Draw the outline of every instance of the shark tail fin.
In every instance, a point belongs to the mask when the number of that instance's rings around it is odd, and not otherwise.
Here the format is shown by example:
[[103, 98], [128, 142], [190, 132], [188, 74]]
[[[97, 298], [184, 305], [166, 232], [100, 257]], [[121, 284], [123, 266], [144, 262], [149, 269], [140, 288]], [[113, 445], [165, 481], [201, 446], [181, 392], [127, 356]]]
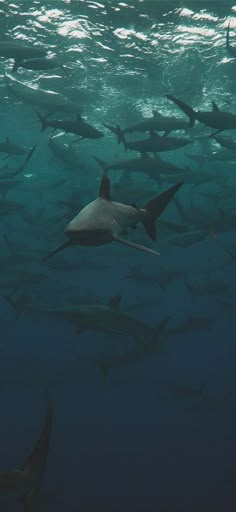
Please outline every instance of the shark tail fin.
[[107, 162], [95, 156], [94, 157], [94, 158], [98, 164], [99, 164], [102, 169], [105, 175], [107, 171]]
[[182, 186], [183, 182], [179, 182], [173, 186], [162, 193], [158, 196], [147, 203], [145, 209], [148, 214], [142, 220], [144, 226], [146, 231], [152, 240], [156, 240], [156, 231], [155, 222], [161, 214], [180, 187]]
[[66, 248], [72, 245], [72, 243], [71, 241], [67, 241], [61, 245], [50, 253], [40, 261], [43, 263], [49, 259], [57, 253], [60, 252]]
[[44, 132], [48, 125], [47, 120], [48, 119], [46, 119], [41, 115], [37, 109], [35, 109], [35, 111], [41, 123], [41, 132]]
[[190, 106], [178, 99], [171, 95], [166, 95], [166, 97], [177, 105], [189, 118], [189, 126], [192, 127], [194, 126], [196, 118], [196, 112]]

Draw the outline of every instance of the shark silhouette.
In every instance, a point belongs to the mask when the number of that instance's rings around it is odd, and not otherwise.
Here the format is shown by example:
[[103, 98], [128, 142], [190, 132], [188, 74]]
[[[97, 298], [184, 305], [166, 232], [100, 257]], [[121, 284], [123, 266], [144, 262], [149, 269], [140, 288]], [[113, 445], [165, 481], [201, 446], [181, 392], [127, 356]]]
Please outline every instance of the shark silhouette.
[[21, 466], [15, 470], [0, 472], [0, 498], [7, 499], [19, 499], [22, 501], [24, 508], [24, 512], [38, 512], [40, 509], [40, 501], [42, 482], [46, 466], [51, 434], [53, 410], [51, 400], [48, 400], [46, 414], [42, 428], [38, 438], [35, 443], [32, 450]]
[[74, 245], [96, 246], [106, 244], [115, 241], [151, 254], [160, 255], [157, 252], [145, 246], [133, 242], [120, 237], [128, 228], [134, 228], [139, 221], [142, 222], [148, 234], [152, 240], [156, 240], [156, 233], [155, 222], [175, 194], [184, 182], [178, 183], [165, 191], [155, 198], [148, 202], [144, 209], [138, 209], [135, 205], [129, 206], [122, 203], [112, 202], [110, 194], [110, 182], [109, 178], [106, 174], [102, 179], [99, 192], [99, 197], [85, 207], [69, 222], [64, 231], [69, 240], [64, 243], [44, 258], [43, 262], [67, 247]]

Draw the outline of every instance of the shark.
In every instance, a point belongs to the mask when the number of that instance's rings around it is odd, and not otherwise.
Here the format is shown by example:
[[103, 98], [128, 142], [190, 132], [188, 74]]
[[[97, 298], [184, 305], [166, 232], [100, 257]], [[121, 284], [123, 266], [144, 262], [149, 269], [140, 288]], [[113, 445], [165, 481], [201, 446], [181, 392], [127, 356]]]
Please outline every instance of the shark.
[[216, 103], [212, 101], [212, 111], [197, 111], [182, 101], [171, 95], [166, 95], [166, 97], [178, 106], [189, 118], [189, 126], [192, 127], [194, 126], [196, 120], [197, 120], [207, 126], [218, 130], [210, 136], [212, 137], [224, 130], [236, 129], [236, 114], [228, 112], [221, 111]]
[[183, 147], [188, 144], [192, 143], [192, 140], [186, 138], [174, 137], [165, 137], [161, 136], [156, 133], [151, 133], [150, 138], [136, 141], [131, 141], [127, 142], [121, 129], [117, 124], [117, 132], [124, 147], [127, 152], [127, 149], [138, 151], [142, 153], [146, 153], [151, 152], [156, 153], [160, 152], [169, 151]]
[[29, 311], [42, 313], [59, 319], [68, 321], [75, 325], [77, 334], [87, 331], [94, 331], [123, 336], [128, 336], [133, 338], [137, 341], [152, 340], [156, 339], [162, 329], [163, 321], [154, 326], [134, 317], [127, 313], [121, 310], [121, 295], [115, 295], [105, 304], [95, 303], [67, 305], [50, 306], [42, 305], [35, 306], [30, 304], [25, 306], [25, 310]]
[[9, 137], [6, 137], [5, 140], [6, 141], [0, 142], [0, 152], [5, 153], [8, 155], [4, 158], [8, 158], [11, 155], [22, 155], [26, 153], [27, 151], [27, 149], [16, 144], [12, 143]]
[[29, 45], [22, 42], [7, 40], [8, 39], [0, 41], [0, 57], [11, 58], [15, 59], [15, 65], [19, 65], [25, 59], [38, 58], [47, 56], [47, 49]]
[[[168, 323], [168, 319], [163, 319], [160, 323], [156, 330], [156, 335], [151, 339], [138, 340], [138, 342], [127, 351], [109, 356], [102, 360], [100, 353], [96, 356], [92, 356], [88, 359], [94, 363], [97, 368], [102, 372], [104, 382], [106, 382], [108, 377], [108, 372], [112, 369], [118, 369], [145, 361], [163, 353], [166, 349], [166, 344], [168, 337], [168, 332], [166, 328]], [[77, 352], [73, 354], [79, 359], [80, 354]], [[81, 353], [80, 360], [83, 357]]]
[[36, 143], [28, 152], [25, 157], [25, 158], [21, 164], [16, 168], [10, 169], [6, 165], [2, 168], [0, 170], [0, 180], [3, 180], [11, 178], [16, 176], [22, 172], [24, 170], [25, 170], [28, 164], [36, 149], [37, 145]]
[[[164, 132], [164, 135], [168, 135], [171, 131], [178, 130], [187, 130], [189, 127], [186, 119], [182, 119], [174, 117], [168, 117], [164, 116], [155, 110], [153, 110], [153, 116], [149, 118], [146, 118], [137, 123], [134, 124], [122, 130], [122, 134], [138, 132], [150, 132], [150, 134], [157, 132]], [[109, 125], [104, 124], [107, 128], [116, 133], [116, 128]], [[118, 137], [118, 142], [121, 142], [118, 131], [117, 133]]]
[[226, 33], [226, 48], [228, 52], [231, 56], [232, 57], [236, 58], [236, 48], [231, 46], [230, 43], [230, 19], [229, 21]]
[[230, 151], [235, 152], [236, 152], [236, 141], [228, 137], [218, 136], [214, 136], [213, 138], [223, 147], [230, 150]]
[[62, 160], [65, 164], [69, 165], [70, 168], [78, 170], [78, 168], [79, 168], [83, 167], [83, 163], [81, 158], [75, 150], [70, 145], [60, 142], [61, 136], [56, 136], [54, 137], [50, 137], [48, 144], [49, 148], [56, 157]]
[[24, 103], [43, 108], [47, 110], [47, 113], [51, 114], [56, 112], [73, 113], [73, 114], [81, 112], [81, 105], [71, 101], [67, 98], [61, 94], [54, 91], [45, 90], [38, 88], [26, 85], [18, 80], [9, 76], [5, 74], [5, 78], [7, 86], [8, 91], [8, 95], [15, 97]]
[[7, 500], [22, 500], [24, 512], [35, 512], [40, 510], [40, 503], [41, 491], [47, 460], [51, 437], [53, 414], [53, 408], [51, 400], [48, 399], [45, 417], [40, 433], [30, 453], [22, 464], [17, 469], [0, 472], [0, 499]]
[[71, 133], [79, 135], [82, 139], [84, 138], [95, 139], [103, 137], [103, 133], [84, 121], [80, 115], [81, 114], [77, 114], [76, 120], [49, 120], [44, 117], [36, 110], [36, 112], [41, 123], [41, 133], [48, 127], [55, 129], [53, 131], [57, 130], [61, 130], [66, 133]]
[[14, 66], [13, 64], [12, 71], [16, 71], [19, 67], [30, 70], [43, 70], [61, 68], [66, 74], [67, 72], [58, 57], [54, 55], [55, 56], [45, 57], [39, 57], [15, 61]]
[[171, 174], [180, 173], [184, 170], [169, 162], [164, 161], [158, 157], [157, 158], [153, 158], [146, 153], [142, 153], [140, 157], [131, 159], [127, 159], [113, 162], [109, 163], [95, 156], [94, 157], [96, 161], [100, 166], [106, 174], [110, 170], [120, 170], [122, 169], [131, 172], [142, 172], [155, 181], [160, 182], [160, 174]]
[[140, 220], [142, 222], [146, 231], [152, 240], [156, 240], [156, 231], [155, 222], [175, 194], [183, 184], [182, 182], [176, 184], [148, 202], [144, 209], [138, 209], [135, 204], [131, 206], [112, 201], [110, 193], [110, 180], [108, 176], [104, 175], [101, 181], [99, 192], [99, 197], [86, 206], [69, 222], [64, 231], [69, 240], [64, 243], [44, 258], [43, 262], [47, 260], [55, 254], [66, 248], [74, 245], [95, 246], [103, 245], [115, 241], [150, 254], [159, 255], [156, 251], [147, 247], [121, 237], [120, 235], [125, 232], [129, 228], [134, 228]]

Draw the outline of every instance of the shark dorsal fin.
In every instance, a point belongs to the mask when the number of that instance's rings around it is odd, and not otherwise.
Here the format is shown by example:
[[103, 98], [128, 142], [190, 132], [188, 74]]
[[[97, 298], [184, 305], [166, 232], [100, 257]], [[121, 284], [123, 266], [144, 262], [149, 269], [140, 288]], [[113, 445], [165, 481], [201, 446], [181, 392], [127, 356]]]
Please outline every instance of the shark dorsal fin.
[[137, 206], [135, 202], [133, 202], [130, 206], [136, 209], [137, 209]]
[[153, 117], [158, 118], [159, 117], [163, 117], [162, 114], [161, 115], [158, 111], [154, 110], [152, 111]]
[[212, 111], [219, 111], [220, 110], [216, 103], [213, 101], [212, 102]]
[[5, 142], [7, 144], [11, 143], [10, 142], [10, 138], [7, 136], [6, 135]]
[[108, 303], [108, 306], [114, 309], [118, 309], [120, 308], [121, 300], [121, 295], [116, 295], [112, 297], [111, 298]]
[[76, 117], [77, 121], [83, 121], [83, 120], [80, 114], [78, 113], [77, 112]]
[[110, 191], [110, 181], [108, 176], [106, 175], [104, 175], [102, 179], [99, 191], [99, 197], [106, 200], [111, 200]]

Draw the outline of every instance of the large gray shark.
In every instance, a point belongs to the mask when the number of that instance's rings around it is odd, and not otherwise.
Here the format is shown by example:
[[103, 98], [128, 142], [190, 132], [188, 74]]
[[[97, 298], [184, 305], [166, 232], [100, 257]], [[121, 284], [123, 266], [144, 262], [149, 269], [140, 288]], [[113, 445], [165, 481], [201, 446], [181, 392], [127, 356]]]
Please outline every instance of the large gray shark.
[[22, 60], [27, 59], [45, 57], [47, 53], [46, 49], [34, 46], [31, 46], [22, 42], [7, 40], [8, 39], [0, 41], [0, 57], [11, 58], [15, 59], [15, 64], [19, 66]]
[[26, 85], [19, 81], [13, 78], [8, 75], [5, 75], [5, 79], [7, 84], [8, 93], [23, 102], [31, 105], [41, 107], [46, 109], [48, 113], [62, 112], [75, 114], [81, 111], [81, 106], [74, 102], [72, 102], [61, 94], [53, 91], [45, 91], [42, 89]]
[[177, 149], [193, 142], [187, 138], [173, 137], [165, 137], [161, 136], [156, 133], [152, 133], [148, 139], [144, 139], [136, 141], [130, 141], [128, 142], [125, 138], [123, 132], [117, 124], [117, 132], [123, 144], [126, 151], [128, 149], [138, 151], [142, 153], [146, 153], [151, 152], [155, 153], [167, 151], [171, 151]]
[[48, 453], [51, 435], [53, 411], [51, 400], [48, 400], [47, 408], [43, 426], [31, 452], [24, 462], [19, 468], [10, 471], [0, 472], [0, 499], [7, 500], [18, 499], [23, 501], [24, 508], [24, 512], [38, 512], [40, 508], [40, 499], [42, 483], [46, 467]]
[[160, 183], [160, 174], [172, 174], [184, 172], [184, 170], [169, 162], [166, 162], [159, 158], [153, 158], [146, 153], [142, 153], [141, 157], [136, 158], [117, 161], [109, 163], [99, 158], [94, 157], [97, 162], [101, 167], [106, 174], [108, 170], [126, 170], [130, 172], [142, 172], [147, 175], [151, 178]]
[[[174, 117], [168, 117], [161, 115], [158, 111], [153, 110], [153, 116], [149, 118], [145, 118], [139, 122], [132, 125], [122, 130], [122, 134], [128, 133], [139, 132], [148, 132], [152, 133], [157, 132], [164, 132], [165, 136], [174, 130], [187, 130], [189, 127], [187, 123], [186, 119], [182, 119]], [[121, 140], [117, 131], [116, 127], [104, 124], [107, 128], [114, 133], [117, 133], [119, 143]]]
[[64, 231], [69, 240], [48, 255], [43, 261], [45, 261], [53, 255], [67, 247], [74, 245], [96, 246], [106, 244], [115, 241], [151, 254], [160, 255], [156, 251], [144, 246], [125, 239], [119, 236], [129, 228], [134, 228], [139, 221], [142, 222], [148, 234], [152, 240], [156, 240], [156, 233], [155, 222], [177, 191], [182, 186], [183, 182], [178, 183], [147, 203], [144, 209], [139, 209], [135, 206], [130, 206], [120, 203], [111, 201], [110, 190], [110, 181], [108, 176], [103, 176], [100, 187], [99, 196], [96, 200], [90, 203], [85, 207], [69, 222]]
[[98, 130], [83, 120], [81, 116], [77, 113], [77, 118], [72, 120], [49, 120], [44, 117], [36, 110], [36, 112], [41, 123], [41, 133], [48, 127], [55, 129], [53, 131], [60, 129], [66, 133], [71, 133], [79, 135], [81, 138], [86, 138], [95, 139], [103, 137], [103, 133]]
[[197, 111], [182, 101], [178, 99], [171, 95], [167, 95], [165, 96], [178, 106], [189, 118], [189, 125], [190, 127], [194, 126], [196, 120], [208, 126], [217, 130], [212, 136], [224, 130], [236, 129], [236, 114], [231, 113], [222, 111], [218, 107], [215, 102], [212, 102], [212, 111]]

